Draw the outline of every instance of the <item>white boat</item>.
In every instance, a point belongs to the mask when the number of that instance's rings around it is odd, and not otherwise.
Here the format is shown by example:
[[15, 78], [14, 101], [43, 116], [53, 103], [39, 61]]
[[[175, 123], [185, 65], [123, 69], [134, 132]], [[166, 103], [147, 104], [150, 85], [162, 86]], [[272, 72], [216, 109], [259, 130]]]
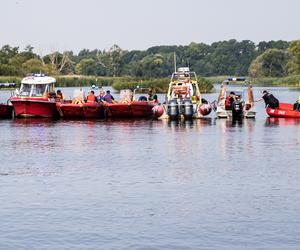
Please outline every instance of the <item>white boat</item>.
[[[254, 105], [254, 101], [252, 87], [249, 81], [242, 77], [236, 78], [228, 78], [227, 80], [223, 81], [220, 89], [220, 93], [218, 99], [215, 104], [215, 111], [218, 118], [232, 118], [233, 103], [230, 102], [230, 98], [233, 96], [234, 100], [236, 100], [241, 104], [242, 110], [242, 116], [245, 118], [255, 118], [256, 114]], [[247, 92], [246, 89], [234, 90], [227, 89], [227, 85], [230, 83], [236, 83], [238, 82], [242, 84], [247, 85]]]
[[166, 98], [165, 113], [162, 117], [172, 119], [184, 119], [201, 118], [209, 114], [212, 109], [210, 104], [205, 100], [201, 96], [198, 84], [196, 72], [190, 71], [189, 67], [180, 67], [177, 71], [172, 74]]

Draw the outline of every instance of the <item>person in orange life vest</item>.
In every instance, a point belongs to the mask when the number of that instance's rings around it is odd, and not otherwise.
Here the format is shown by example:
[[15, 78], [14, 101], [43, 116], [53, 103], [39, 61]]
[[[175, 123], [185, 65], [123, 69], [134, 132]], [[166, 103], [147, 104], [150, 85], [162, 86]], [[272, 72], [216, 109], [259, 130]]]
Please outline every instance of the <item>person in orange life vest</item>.
[[92, 89], [87, 97], [87, 102], [98, 102], [98, 101], [95, 95], [94, 96], [94, 92]]

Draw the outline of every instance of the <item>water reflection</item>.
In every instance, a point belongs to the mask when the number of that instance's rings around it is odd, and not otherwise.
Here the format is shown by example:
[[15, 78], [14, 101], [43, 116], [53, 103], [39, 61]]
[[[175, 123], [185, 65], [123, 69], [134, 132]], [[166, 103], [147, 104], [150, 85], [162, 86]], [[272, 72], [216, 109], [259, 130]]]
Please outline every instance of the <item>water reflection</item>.
[[300, 119], [286, 118], [280, 118], [268, 117], [265, 121], [265, 126], [268, 127], [285, 126], [287, 126], [300, 125]]
[[202, 130], [200, 129], [206, 126], [210, 126], [215, 124], [215, 119], [211, 118], [203, 118], [205, 119], [200, 119], [182, 120], [162, 120], [161, 122], [166, 126], [171, 129], [176, 131], [184, 129], [191, 129]]
[[29, 126], [36, 127], [41, 126], [50, 127], [56, 125], [54, 124], [60, 120], [58, 120], [50, 118], [17, 118], [13, 120], [12, 121], [12, 125], [18, 127], [18, 126], [25, 127], [31, 127]]

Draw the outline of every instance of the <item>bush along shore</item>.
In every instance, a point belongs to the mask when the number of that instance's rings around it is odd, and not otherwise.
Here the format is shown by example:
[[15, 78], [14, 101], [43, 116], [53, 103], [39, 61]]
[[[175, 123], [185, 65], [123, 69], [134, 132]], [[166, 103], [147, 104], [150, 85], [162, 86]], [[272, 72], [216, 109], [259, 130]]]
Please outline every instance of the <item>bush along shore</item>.
[[[72, 75], [68, 76], [53, 76], [57, 79], [56, 87], [81, 87], [90, 86], [94, 85], [99, 87], [106, 86], [111, 86], [118, 91], [122, 89], [133, 89], [137, 87], [152, 88], [155, 92], [160, 93], [166, 93], [167, 91], [170, 80], [170, 78], [151, 78], [129, 77], [107, 77], [85, 76]], [[279, 86], [296, 87], [300, 87], [300, 75], [290, 75], [292, 76], [280, 77], [262, 77], [254, 78], [248, 77], [247, 79], [255, 86]], [[203, 93], [209, 93], [214, 91], [213, 84], [220, 83], [230, 76], [216, 76], [214, 77], [205, 77], [207, 78], [199, 77], [198, 79], [200, 91]], [[0, 83], [15, 83], [18, 88], [23, 77], [16, 76], [0, 76]]]
[[[150, 88], [157, 93], [166, 93], [168, 89], [170, 78], [152, 78], [126, 77], [105, 77], [83, 76], [53, 76], [57, 79], [56, 87], [81, 87], [90, 86], [94, 85], [99, 87], [106, 86], [111, 86], [118, 91], [122, 89], [135, 89], [137, 86], [145, 88]], [[198, 79], [200, 91], [204, 93], [208, 93], [213, 91], [213, 87], [212, 83], [208, 80], [204, 78], [200, 78]], [[2, 77], [1, 75], [0, 80], [1, 83], [10, 82], [15, 82], [19, 86], [22, 79], [21, 77]]]

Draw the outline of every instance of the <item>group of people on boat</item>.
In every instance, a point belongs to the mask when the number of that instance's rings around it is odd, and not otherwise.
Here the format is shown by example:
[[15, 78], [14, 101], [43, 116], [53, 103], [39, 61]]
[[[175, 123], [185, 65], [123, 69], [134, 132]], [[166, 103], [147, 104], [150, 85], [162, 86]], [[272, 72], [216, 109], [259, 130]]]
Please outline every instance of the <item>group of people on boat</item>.
[[[105, 94], [105, 90], [101, 89], [98, 96], [95, 95], [95, 91], [94, 90], [90, 90], [89, 93], [86, 98], [86, 102], [90, 102], [88, 103], [94, 102], [113, 103], [118, 103], [113, 96], [110, 91], [111, 90], [107, 90]], [[147, 97], [143, 96], [140, 96], [139, 101], [150, 101], [155, 103], [159, 103], [158, 98], [158, 97], [155, 93], [153, 96], [153, 93], [151, 89], [150, 89]], [[132, 100], [133, 99], [129, 100], [132, 101]]]
[[107, 90], [106, 93], [102, 90], [100, 90], [100, 92], [98, 96], [96, 96], [94, 90], [91, 90], [88, 95], [86, 99], [86, 102], [101, 102], [114, 103], [115, 101], [114, 97], [111, 95], [110, 90]]

